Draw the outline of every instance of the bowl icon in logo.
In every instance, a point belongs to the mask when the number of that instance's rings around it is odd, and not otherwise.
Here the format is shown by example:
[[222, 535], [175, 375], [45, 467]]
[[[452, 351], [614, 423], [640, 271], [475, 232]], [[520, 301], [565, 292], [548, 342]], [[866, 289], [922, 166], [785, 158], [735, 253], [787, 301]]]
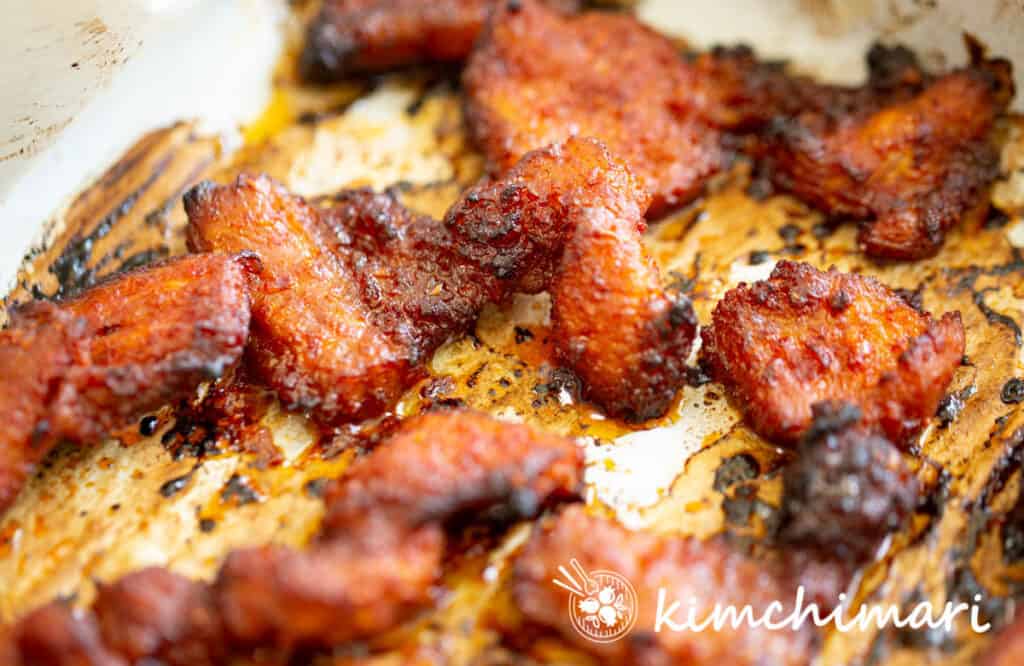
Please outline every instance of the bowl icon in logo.
[[554, 579], [554, 584], [569, 592], [568, 610], [573, 627], [586, 638], [597, 643], [611, 643], [625, 636], [635, 624], [637, 613], [637, 594], [629, 581], [619, 574], [611, 571], [599, 570], [588, 572], [575, 559], [570, 562], [574, 575], [563, 567], [558, 568], [564, 579]]

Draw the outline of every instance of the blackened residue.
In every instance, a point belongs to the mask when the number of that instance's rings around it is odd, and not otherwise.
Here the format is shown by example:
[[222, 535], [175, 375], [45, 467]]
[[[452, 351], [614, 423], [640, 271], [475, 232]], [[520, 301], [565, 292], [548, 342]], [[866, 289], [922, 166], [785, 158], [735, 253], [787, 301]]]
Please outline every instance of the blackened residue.
[[146, 266], [154, 262], [167, 257], [169, 254], [169, 248], [165, 245], [161, 245], [156, 247], [138, 252], [124, 258], [121, 262], [117, 272], [122, 272]]
[[729, 530], [728, 537], [736, 547], [744, 547], [750, 544], [752, 538], [756, 539], [765, 534], [773, 534], [778, 530], [781, 516], [777, 507], [759, 498], [761, 469], [757, 460], [748, 454], [740, 454], [724, 460], [716, 471], [713, 486], [715, 490], [723, 494], [722, 507], [726, 523], [737, 531]]
[[303, 487], [307, 495], [313, 498], [322, 498], [330, 479], [322, 478], [316, 478], [306, 481]]
[[163, 173], [174, 155], [170, 155], [160, 160], [147, 180], [112, 209], [96, 226], [92, 231], [84, 235], [76, 233], [48, 269], [56, 277], [58, 284], [57, 290], [52, 296], [58, 298], [67, 298], [76, 294], [95, 283], [98, 277], [98, 267], [90, 267], [94, 247], [96, 243], [107, 236], [117, 222], [123, 218], [132, 210], [139, 199], [156, 181]]
[[769, 176], [765, 175], [760, 175], [752, 178], [745, 189], [746, 195], [755, 201], [764, 201], [774, 194], [774, 186]]
[[951, 495], [951, 488], [953, 477], [948, 469], [940, 468], [935, 484], [926, 493], [922, 494], [918, 505], [914, 511], [932, 517], [934, 525], [942, 517]]
[[518, 325], [514, 327], [515, 338], [516, 344], [522, 344], [534, 338], [534, 335], [530, 329]]
[[482, 374], [488, 366], [488, 362], [484, 362], [472, 372], [466, 381], [467, 387], [474, 388], [477, 384]]
[[1024, 401], [1024, 379], [1014, 377], [1008, 380], [1001, 389], [1000, 397], [1003, 403], [1008, 404], [1018, 404]]
[[777, 232], [780, 237], [787, 244], [793, 244], [798, 239], [802, 232], [802, 228], [797, 225], [791, 223], [787, 223], [778, 229]]
[[748, 263], [751, 265], [759, 265], [767, 262], [770, 258], [770, 254], [768, 251], [760, 250], [753, 250], [748, 257]]
[[834, 233], [836, 226], [822, 222], [814, 224], [811, 230], [813, 236], [820, 241], [826, 239]]
[[1018, 347], [1024, 343], [1024, 338], [1020, 327], [1016, 321], [1007, 315], [997, 312], [987, 305], [985, 301], [985, 295], [997, 289], [993, 287], [991, 287], [974, 292], [973, 297], [974, 302], [990, 324], [1003, 326], [1011, 330], [1014, 334], [1015, 342]]
[[685, 371], [686, 375], [686, 382], [688, 386], [696, 388], [712, 382], [710, 375], [699, 365], [696, 366], [687, 366]]
[[168, 449], [175, 460], [190, 458], [200, 459], [220, 453], [216, 433], [209, 424], [194, 418], [192, 414], [182, 413], [177, 419], [173, 426], [164, 433], [161, 438], [161, 443]]
[[924, 313], [923, 294], [924, 288], [924, 284], [920, 284], [913, 290], [902, 288], [895, 289], [894, 293], [908, 305], [918, 312]]
[[568, 395], [572, 402], [579, 402], [582, 391], [582, 382], [573, 372], [565, 368], [558, 367], [552, 370], [548, 376], [546, 382], [537, 384], [533, 388], [534, 393], [541, 398], [552, 398], [560, 401], [562, 395]]
[[249, 479], [242, 475], [236, 474], [232, 475], [221, 492], [221, 500], [226, 503], [233, 502], [239, 505], [244, 505], [256, 502], [261, 499], [260, 495], [249, 485]]
[[990, 230], [1000, 229], [1006, 226], [1010, 220], [1010, 217], [1002, 210], [994, 206], [989, 208], [989, 212], [984, 224], [984, 228]]
[[[946, 653], [953, 653], [958, 646], [955, 634], [944, 626], [933, 627], [926, 625], [920, 628], [886, 626], [885, 633], [890, 635], [895, 644], [905, 648], [931, 650], [939, 650]], [[923, 603], [929, 601], [918, 586], [902, 599], [900, 616], [907, 617]]]
[[450, 376], [444, 375], [432, 378], [423, 385], [420, 390], [420, 395], [424, 402], [423, 410], [443, 409], [455, 409], [465, 405], [464, 400], [453, 395], [456, 387], [455, 382]]
[[965, 406], [967, 400], [977, 393], [977, 387], [972, 384], [959, 391], [945, 396], [940, 403], [936, 414], [940, 421], [940, 427], [947, 427], [958, 418]]
[[669, 274], [671, 280], [666, 287], [666, 291], [673, 292], [686, 295], [691, 294], [695, 286], [696, 280], [685, 275], [677, 271], [671, 271]]
[[955, 603], [959, 602], [977, 605], [981, 623], [994, 622], [1006, 615], [1006, 609], [1007, 599], [992, 594], [980, 583], [971, 568], [969, 562], [963, 562], [955, 571], [951, 579], [947, 584], [947, 599]]
[[1020, 428], [1011, 434], [1005, 441], [1005, 449], [1001, 457], [994, 465], [986, 483], [973, 506], [987, 509], [991, 502], [1003, 489], [1014, 472], [1020, 469], [1022, 461], [1024, 461], [1024, 428]]
[[141, 436], [146, 437], [152, 436], [155, 433], [159, 426], [159, 419], [154, 415], [147, 415], [140, 420], [139, 427], [139, 432]]
[[161, 485], [159, 491], [164, 498], [169, 498], [175, 495], [186, 487], [191, 480], [196, 468], [194, 468], [187, 473], [178, 477], [168, 480]]
[[759, 462], [752, 456], [748, 454], [740, 454], [724, 460], [715, 473], [713, 488], [719, 492], [724, 492], [737, 484], [756, 479], [760, 472]]

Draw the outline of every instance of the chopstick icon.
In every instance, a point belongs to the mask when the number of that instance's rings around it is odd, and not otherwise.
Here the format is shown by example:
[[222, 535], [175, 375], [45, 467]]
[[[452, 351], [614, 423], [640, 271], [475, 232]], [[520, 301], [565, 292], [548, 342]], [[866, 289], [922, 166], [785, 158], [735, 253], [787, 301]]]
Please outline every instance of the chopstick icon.
[[585, 582], [581, 585], [565, 567], [560, 565], [558, 569], [561, 574], [565, 578], [565, 582], [557, 578], [552, 580], [553, 584], [573, 594], [580, 596], [588, 596], [584, 586], [585, 584], [588, 588], [592, 582], [587, 573], [580, 563], [575, 558], [570, 561], [570, 565], [581, 579]]

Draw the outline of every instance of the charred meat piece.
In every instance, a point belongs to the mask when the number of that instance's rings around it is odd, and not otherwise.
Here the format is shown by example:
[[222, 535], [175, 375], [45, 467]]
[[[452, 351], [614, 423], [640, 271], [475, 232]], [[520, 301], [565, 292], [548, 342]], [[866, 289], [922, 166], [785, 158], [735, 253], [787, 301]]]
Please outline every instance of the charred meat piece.
[[390, 406], [423, 373], [422, 364], [442, 342], [469, 329], [485, 302], [498, 301], [516, 291], [537, 292], [548, 288], [554, 296], [554, 318], [561, 359], [585, 380], [589, 397], [615, 415], [641, 420], [662, 414], [684, 378], [684, 364], [697, 328], [689, 301], [664, 293], [656, 267], [640, 241], [649, 197], [624, 165], [593, 140], [575, 139], [528, 155], [504, 179], [482, 183], [451, 209], [443, 223], [410, 213], [389, 195], [360, 190], [333, 196], [327, 208], [314, 207], [267, 178], [241, 177], [233, 186], [200, 185], [186, 197], [191, 248], [255, 252], [262, 261], [262, 288], [254, 299], [250, 359], [257, 374], [291, 406], [311, 410], [322, 421], [336, 423], [374, 416]]
[[571, 440], [537, 432], [530, 428], [469, 412], [428, 413], [407, 421], [388, 442], [354, 464], [346, 475], [327, 489], [325, 499], [328, 510], [322, 526], [322, 540], [362, 538], [372, 539], [376, 526], [383, 523], [409, 531], [429, 523], [443, 524], [467, 516], [475, 521], [494, 520], [503, 523], [536, 515], [546, 504], [574, 499], [579, 488], [580, 448]]
[[186, 196], [189, 242], [192, 249], [251, 250], [262, 259], [262, 287], [253, 302], [253, 332], [248, 356], [258, 375], [290, 406], [310, 410], [323, 422], [352, 421], [376, 415], [391, 405], [422, 373], [421, 361], [449, 336], [464, 329], [492, 294], [487, 287], [493, 283], [467, 265], [447, 265], [450, 256], [440, 224], [414, 216], [394, 202], [363, 192], [346, 195], [337, 209], [322, 211], [266, 177], [240, 177], [232, 186], [199, 185]]
[[913, 64], [895, 57], [874, 59], [872, 80], [863, 89], [850, 90], [822, 87], [797, 114], [777, 117], [761, 148], [776, 184], [834, 216], [847, 216], [861, 220], [859, 242], [868, 255], [892, 259], [918, 259], [936, 254], [946, 234], [965, 214], [986, 204], [986, 188], [998, 173], [998, 151], [991, 135], [995, 119], [1006, 110], [1014, 92], [1010, 64], [1001, 60], [986, 60], [977, 47], [972, 47], [973, 64], [934, 79], [924, 76]]
[[412, 350], [413, 362], [422, 361], [456, 332], [461, 333], [474, 324], [483, 303], [500, 299], [503, 294], [500, 284], [475, 265], [462, 260], [443, 225], [436, 220], [410, 212], [389, 193], [379, 194], [363, 189], [343, 192], [329, 200], [330, 205], [320, 213], [331, 233], [330, 242], [358, 282], [363, 302], [370, 308], [373, 322], [382, 329], [389, 331]]
[[385, 528], [366, 542], [337, 541], [325, 543], [305, 552], [272, 546], [235, 551], [228, 556], [215, 583], [215, 594], [232, 643], [240, 647], [272, 646], [287, 651], [297, 647], [327, 647], [366, 638], [396, 626], [430, 605], [434, 598], [434, 588], [440, 575], [445, 539], [438, 525], [429, 525], [415, 531], [396, 533]]
[[185, 578], [158, 567], [152, 567], [128, 575], [113, 584], [99, 586], [93, 609], [104, 644], [112, 651], [133, 664], [152, 659], [169, 666], [214, 666], [225, 661], [224, 632], [208, 586]]
[[[659, 536], [627, 530], [606, 519], [590, 516], [579, 505], [563, 510], [558, 516], [540, 523], [514, 564], [512, 587], [515, 602], [529, 623], [556, 630], [562, 637], [610, 664], [734, 664], [738, 666], [762, 664], [809, 664], [813, 656], [813, 637], [807, 624], [801, 631], [774, 631], [741, 623], [736, 629], [728, 622], [719, 630], [673, 632], [668, 625], [653, 633], [659, 602], [659, 587], [666, 591], [665, 609], [679, 600], [678, 613], [665, 613], [674, 623], [683, 623], [692, 609], [695, 625], [709, 617], [716, 604], [742, 606], [749, 604], [757, 618], [776, 600], [785, 607], [774, 620], [790, 614], [795, 592], [776, 570], [732, 551], [721, 542]], [[565, 579], [558, 567], [567, 567], [575, 558], [587, 572], [613, 571], [629, 581], [637, 594], [636, 625], [632, 632], [617, 642], [600, 644], [582, 636], [570, 623], [569, 604], [585, 603], [587, 595], [575, 595], [553, 584], [552, 579]]]
[[194, 583], [160, 569], [146, 569], [110, 585], [101, 586], [94, 607], [77, 618], [59, 601], [36, 611], [0, 635], [0, 653], [11, 666], [63, 664], [112, 666], [154, 660], [174, 666], [201, 666], [225, 663], [231, 655], [265, 647], [285, 656], [299, 648], [322, 648], [366, 638], [394, 627], [431, 604], [442, 567], [448, 528], [482, 520], [490, 522], [530, 518], [559, 501], [577, 499], [582, 477], [582, 451], [575, 442], [469, 412], [428, 413], [405, 421], [393, 437], [358, 462], [326, 495], [328, 520], [313, 546], [305, 553], [274, 545], [231, 552], [212, 586]]
[[654, 197], [649, 213], [654, 217], [697, 196], [709, 176], [720, 170], [726, 161], [718, 132], [703, 120], [697, 108], [704, 98], [691, 87], [695, 72], [688, 70], [674, 44], [628, 15], [591, 12], [569, 17], [553, 12], [535, 0], [522, 0], [516, 9], [502, 5], [464, 72], [470, 126], [496, 173], [511, 168], [525, 153], [574, 136], [595, 136], [626, 162]]
[[863, 428], [902, 446], [932, 417], [964, 353], [964, 331], [958, 313], [947, 313], [937, 320], [908, 306], [904, 300], [873, 278], [831, 270], [823, 273], [808, 264], [781, 261], [767, 280], [739, 286], [727, 293], [714, 309], [712, 325], [703, 330], [702, 360], [715, 380], [725, 384], [753, 427], [761, 436], [785, 444], [796, 444], [813, 422], [812, 405], [825, 401], [841, 401], [855, 404], [863, 414]]
[[250, 314], [248, 277], [254, 259], [215, 253], [180, 257], [145, 269], [119, 275], [60, 305], [63, 311], [87, 321], [90, 366], [74, 365], [67, 378], [77, 388], [79, 411], [58, 422], [61, 436], [79, 440], [96, 437], [174, 399], [188, 395], [202, 381], [217, 378], [238, 359], [248, 336]]
[[[534, 516], [547, 505], [577, 497], [581, 478], [581, 451], [574, 441], [541, 434], [526, 427], [467, 412], [431, 413], [408, 420], [392, 438], [359, 462], [326, 493], [327, 512], [316, 549], [306, 554], [271, 548], [232, 554], [225, 566], [218, 584], [226, 621], [234, 636], [248, 643], [271, 640], [278, 644], [329, 645], [366, 637], [392, 626], [427, 605], [441, 565], [445, 524], [462, 519], [505, 522]], [[351, 618], [340, 624], [337, 617]]]
[[[308, 81], [325, 82], [339, 80], [350, 74], [384, 71], [398, 67], [424, 63], [460, 62], [469, 55], [488, 16], [502, 0], [334, 0], [325, 0], [307, 30], [306, 43], [299, 62], [300, 74]], [[566, 11], [575, 10], [578, 3], [574, 0], [546, 0], [552, 7]]]
[[186, 256], [111, 278], [74, 299], [57, 304], [34, 303], [12, 316], [11, 325], [0, 334], [0, 405], [8, 416], [0, 432], [0, 509], [10, 503], [34, 465], [60, 441], [92, 442], [175, 399], [187, 397], [202, 382], [217, 377], [241, 356], [249, 328], [249, 259], [217, 254]]
[[583, 379], [586, 395], [612, 415], [640, 421], [663, 414], [684, 380], [685, 362], [696, 334], [696, 318], [686, 297], [665, 293], [656, 265], [643, 247], [644, 214], [649, 198], [627, 167], [593, 139], [574, 139], [529, 154], [502, 179], [475, 187], [448, 213], [447, 222], [459, 250], [475, 264], [488, 268], [512, 290], [532, 292], [547, 288], [552, 296], [555, 346], [560, 360]]
[[888, 534], [902, 525], [917, 505], [919, 494], [919, 485], [899, 450], [883, 437], [869, 434], [858, 428], [859, 410], [849, 405], [820, 402], [813, 407], [814, 422], [799, 448], [797, 458], [784, 471], [783, 520], [779, 535], [779, 542], [820, 550], [858, 564], [870, 560]]
[[52, 408], [74, 398], [74, 387], [64, 388], [64, 378], [74, 362], [88, 363], [87, 327], [84, 321], [49, 303], [41, 302], [32, 304], [13, 316], [8, 328], [0, 332], [0, 404], [5, 415], [3, 425], [0, 429], [0, 510], [10, 505], [37, 464], [52, 449], [52, 436], [48, 418]]
[[7, 659], [3, 662], [9, 666], [129, 666], [130, 662], [113, 652], [104, 644], [94, 617], [89, 613], [77, 618], [67, 604], [58, 601], [42, 607], [26, 616], [0, 638], [0, 655]]

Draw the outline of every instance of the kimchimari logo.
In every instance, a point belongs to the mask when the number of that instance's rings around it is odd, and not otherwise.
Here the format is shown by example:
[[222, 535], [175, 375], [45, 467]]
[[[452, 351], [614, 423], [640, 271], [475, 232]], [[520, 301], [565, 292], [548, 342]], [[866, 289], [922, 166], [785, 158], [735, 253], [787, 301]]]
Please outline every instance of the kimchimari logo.
[[[887, 628], [941, 629], [951, 633], [959, 615], [969, 622], [970, 630], [980, 635], [990, 631], [992, 624], [983, 620], [982, 595], [974, 595], [973, 603], [949, 601], [939, 607], [925, 600], [908, 609], [900, 604], [860, 604], [855, 610], [851, 608], [846, 593], [838, 594], [838, 604], [823, 607], [807, 600], [805, 586], [799, 585], [792, 605], [777, 599], [762, 607], [730, 605], [712, 599], [689, 597], [685, 607], [682, 599], [671, 600], [667, 590], [662, 587], [657, 589], [657, 608], [652, 632], [659, 634], [663, 631], [701, 633], [745, 626], [773, 631], [800, 631], [807, 623], [819, 628], [832, 625], [841, 633]], [[572, 626], [584, 637], [596, 643], [609, 643], [619, 640], [632, 630], [638, 618], [638, 596], [632, 584], [620, 574], [606, 570], [586, 571], [575, 558], [570, 563], [571, 572], [563, 566], [557, 567], [562, 577], [553, 579], [553, 584], [569, 592], [568, 610]]]
[[568, 610], [573, 627], [585, 638], [598, 643], [611, 643], [625, 636], [633, 627], [637, 618], [637, 594], [632, 585], [622, 576], [612, 571], [598, 570], [587, 572], [576, 559], [571, 559], [570, 564], [575, 576], [563, 566], [559, 566], [559, 571], [565, 580], [557, 578], [552, 581], [555, 585], [569, 592]]

